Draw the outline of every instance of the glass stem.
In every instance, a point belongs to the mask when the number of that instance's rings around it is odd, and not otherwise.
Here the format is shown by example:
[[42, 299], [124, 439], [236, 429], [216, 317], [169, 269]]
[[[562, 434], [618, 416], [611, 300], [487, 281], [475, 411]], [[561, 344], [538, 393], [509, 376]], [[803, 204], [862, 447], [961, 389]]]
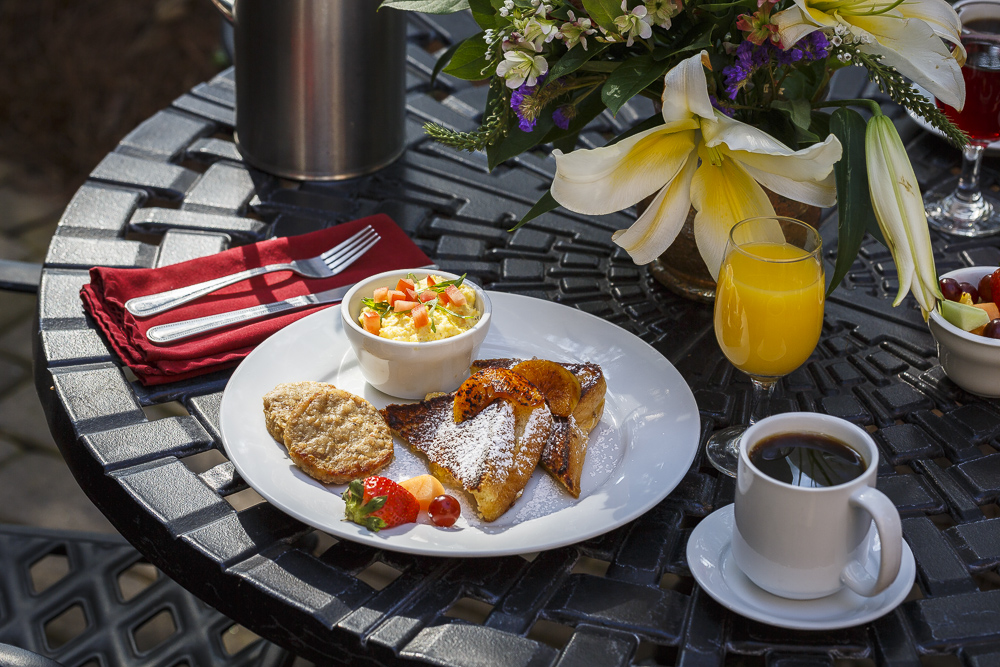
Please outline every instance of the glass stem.
[[963, 150], [963, 157], [960, 177], [954, 196], [961, 201], [968, 203], [977, 203], [982, 197], [979, 185], [980, 168], [984, 149], [981, 145], [970, 143]]
[[753, 388], [751, 396], [750, 415], [748, 426], [752, 426], [753, 424], [769, 415], [770, 399], [778, 379], [762, 380], [751, 376], [751, 379]]

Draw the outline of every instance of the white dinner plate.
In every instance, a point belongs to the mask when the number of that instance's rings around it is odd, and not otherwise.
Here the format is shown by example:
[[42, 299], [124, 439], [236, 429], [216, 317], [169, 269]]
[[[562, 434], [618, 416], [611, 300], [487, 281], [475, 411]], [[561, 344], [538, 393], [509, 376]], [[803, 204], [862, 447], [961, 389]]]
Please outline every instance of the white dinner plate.
[[[356, 357], [344, 334], [338, 305], [295, 322], [264, 341], [240, 364], [226, 387], [221, 406], [220, 423], [225, 450], [242, 478], [267, 500], [290, 515], [333, 536], [396, 551], [439, 556], [493, 556], [535, 552], [581, 541], [625, 524], [653, 507], [676, 487], [690, 467], [699, 445], [700, 423], [696, 402], [683, 377], [660, 353], [635, 336], [597, 316], [539, 299], [490, 291], [494, 320], [478, 358], [537, 357], [567, 362], [593, 362], [602, 366], [608, 387], [603, 418], [591, 434], [581, 481], [580, 499], [574, 499], [538, 468], [514, 506], [491, 524], [479, 520], [463, 491], [451, 491], [463, 504], [462, 516], [453, 528], [436, 528], [422, 515], [419, 522], [373, 533], [358, 525], [343, 521], [344, 503], [340, 496], [346, 486], [327, 486], [305, 475], [291, 461], [284, 447], [267, 434], [262, 409], [262, 396], [279, 383], [306, 380], [324, 381], [364, 397], [378, 408], [401, 402], [373, 389], [364, 382]], [[428, 472], [425, 460], [396, 439], [394, 461], [379, 473], [397, 481]]]

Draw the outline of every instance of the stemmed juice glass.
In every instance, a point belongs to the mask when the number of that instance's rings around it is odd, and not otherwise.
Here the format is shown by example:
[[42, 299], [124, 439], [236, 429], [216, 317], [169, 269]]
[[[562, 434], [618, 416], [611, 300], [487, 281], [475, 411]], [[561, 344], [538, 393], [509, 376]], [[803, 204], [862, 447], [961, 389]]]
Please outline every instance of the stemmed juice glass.
[[[766, 415], [766, 404], [778, 380], [803, 364], [813, 352], [821, 333], [825, 295], [825, 284], [821, 253], [822, 241], [817, 231], [805, 223], [791, 218], [777, 217], [751, 218], [740, 222], [731, 230], [717, 284], [714, 315], [715, 334], [723, 353], [735, 367], [749, 375], [753, 385], [750, 424]], [[735, 477], [739, 456], [739, 440], [749, 425], [729, 427], [716, 432], [706, 444], [707, 456], [712, 465], [727, 475]]]
[[953, 122], [970, 136], [970, 142], [963, 152], [962, 168], [958, 180], [949, 180], [925, 193], [925, 209], [929, 223], [933, 228], [952, 234], [970, 237], [984, 236], [1000, 232], [1000, 200], [979, 188], [980, 170], [984, 148], [1000, 137], [1000, 2], [985, 0], [968, 0], [954, 5], [963, 25], [961, 38], [969, 56], [962, 70], [966, 88], [965, 106], [961, 112], [937, 102]]

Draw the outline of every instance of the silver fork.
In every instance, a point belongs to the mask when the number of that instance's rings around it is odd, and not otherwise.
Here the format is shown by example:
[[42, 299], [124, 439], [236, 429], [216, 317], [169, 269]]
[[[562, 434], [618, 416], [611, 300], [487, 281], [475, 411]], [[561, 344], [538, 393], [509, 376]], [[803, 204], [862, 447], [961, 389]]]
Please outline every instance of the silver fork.
[[379, 241], [380, 237], [371, 226], [367, 226], [340, 244], [315, 257], [259, 267], [188, 286], [160, 293], [133, 298], [126, 302], [125, 307], [129, 312], [138, 317], [146, 317], [161, 313], [235, 283], [256, 276], [277, 271], [291, 271], [308, 278], [325, 278], [338, 274], [367, 252]]

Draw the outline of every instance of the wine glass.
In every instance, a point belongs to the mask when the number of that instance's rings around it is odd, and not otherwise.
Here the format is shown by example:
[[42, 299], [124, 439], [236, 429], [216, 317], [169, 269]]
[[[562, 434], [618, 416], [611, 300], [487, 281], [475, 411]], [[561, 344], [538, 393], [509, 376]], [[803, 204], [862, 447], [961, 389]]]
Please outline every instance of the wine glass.
[[[815, 348], [822, 328], [825, 287], [820, 235], [814, 228], [798, 220], [776, 216], [749, 218], [732, 227], [719, 274], [714, 311], [714, 327], [717, 340], [724, 354], [735, 367], [749, 375], [753, 386], [749, 425], [766, 415], [766, 404], [778, 380], [803, 364]], [[748, 425], [728, 427], [715, 433], [706, 444], [707, 459], [723, 473], [735, 477], [739, 458], [739, 441]]]
[[969, 55], [962, 71], [966, 87], [966, 97], [964, 109], [960, 112], [937, 101], [938, 105], [953, 122], [970, 136], [970, 142], [963, 151], [962, 169], [957, 180], [949, 179], [927, 192], [924, 198], [926, 214], [931, 227], [952, 234], [970, 237], [986, 236], [1000, 232], [1000, 200], [979, 188], [980, 170], [984, 148], [1000, 137], [1000, 2], [985, 0], [969, 0], [953, 6], [962, 21], [961, 40]]

